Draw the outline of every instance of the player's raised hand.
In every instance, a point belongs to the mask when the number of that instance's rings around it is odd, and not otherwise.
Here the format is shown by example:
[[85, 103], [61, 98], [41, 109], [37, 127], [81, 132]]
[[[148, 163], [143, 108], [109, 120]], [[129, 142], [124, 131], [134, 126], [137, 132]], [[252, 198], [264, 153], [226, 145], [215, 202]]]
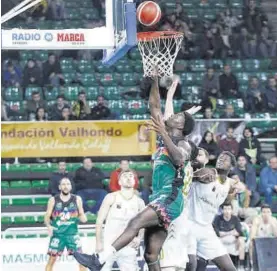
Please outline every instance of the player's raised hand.
[[200, 111], [202, 107], [200, 106], [194, 106], [189, 109], [184, 112], [186, 112], [190, 114], [191, 115], [193, 115]]
[[175, 93], [180, 80], [178, 76], [173, 76], [173, 80], [171, 85], [168, 89], [167, 96], [167, 98], [173, 98], [173, 97]]
[[146, 124], [149, 130], [151, 130], [155, 131], [160, 134], [164, 133], [166, 132], [164, 123], [161, 116], [159, 115], [158, 114], [156, 118], [152, 117], [151, 116], [151, 121], [147, 121]]
[[48, 228], [47, 226], [48, 232], [49, 237], [52, 237], [53, 236], [53, 232], [58, 229], [52, 226], [49, 226]]

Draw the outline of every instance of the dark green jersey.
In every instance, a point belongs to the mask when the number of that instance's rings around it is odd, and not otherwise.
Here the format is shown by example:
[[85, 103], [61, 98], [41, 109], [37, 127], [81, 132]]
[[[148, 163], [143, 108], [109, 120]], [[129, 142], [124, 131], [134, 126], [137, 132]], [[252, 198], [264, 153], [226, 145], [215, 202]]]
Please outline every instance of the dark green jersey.
[[78, 230], [79, 213], [77, 204], [76, 197], [75, 195], [71, 195], [70, 199], [66, 202], [63, 202], [60, 197], [60, 195], [57, 195], [54, 197], [55, 201], [54, 207], [53, 209], [51, 219], [51, 225], [56, 228], [58, 229], [54, 231], [54, 235], [73, 235], [77, 234]]

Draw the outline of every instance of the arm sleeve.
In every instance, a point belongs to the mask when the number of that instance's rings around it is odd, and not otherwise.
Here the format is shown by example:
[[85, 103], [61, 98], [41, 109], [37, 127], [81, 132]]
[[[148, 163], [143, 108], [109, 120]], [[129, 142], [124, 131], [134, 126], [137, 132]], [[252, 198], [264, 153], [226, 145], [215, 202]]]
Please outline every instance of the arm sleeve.
[[265, 168], [261, 171], [260, 175], [261, 183], [261, 185], [264, 192], [266, 188], [269, 187], [273, 189], [274, 189], [275, 184], [274, 186], [274, 184], [270, 184], [269, 181], [268, 175], [267, 172], [267, 168]]
[[139, 185], [139, 180], [138, 176], [136, 172], [134, 172], [135, 174], [135, 184], [134, 189], [138, 189]]

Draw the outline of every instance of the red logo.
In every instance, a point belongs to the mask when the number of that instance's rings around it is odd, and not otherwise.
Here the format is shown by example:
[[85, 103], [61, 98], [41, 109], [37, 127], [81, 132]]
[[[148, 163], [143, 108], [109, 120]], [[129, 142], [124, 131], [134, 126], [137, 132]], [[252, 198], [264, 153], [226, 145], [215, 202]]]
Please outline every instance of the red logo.
[[58, 41], [63, 42], [84, 42], [85, 40], [84, 35], [82, 32], [81, 34], [77, 33], [71, 34], [73, 33], [59, 33], [56, 35], [58, 35], [57, 37]]

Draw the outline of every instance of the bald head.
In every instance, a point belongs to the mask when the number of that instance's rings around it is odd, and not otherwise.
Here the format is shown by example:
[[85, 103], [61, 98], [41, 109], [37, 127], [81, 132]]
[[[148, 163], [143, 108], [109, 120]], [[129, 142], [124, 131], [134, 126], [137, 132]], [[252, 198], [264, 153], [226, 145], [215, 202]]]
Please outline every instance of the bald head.
[[277, 170], [277, 157], [272, 157], [269, 162], [270, 167], [274, 170]]

